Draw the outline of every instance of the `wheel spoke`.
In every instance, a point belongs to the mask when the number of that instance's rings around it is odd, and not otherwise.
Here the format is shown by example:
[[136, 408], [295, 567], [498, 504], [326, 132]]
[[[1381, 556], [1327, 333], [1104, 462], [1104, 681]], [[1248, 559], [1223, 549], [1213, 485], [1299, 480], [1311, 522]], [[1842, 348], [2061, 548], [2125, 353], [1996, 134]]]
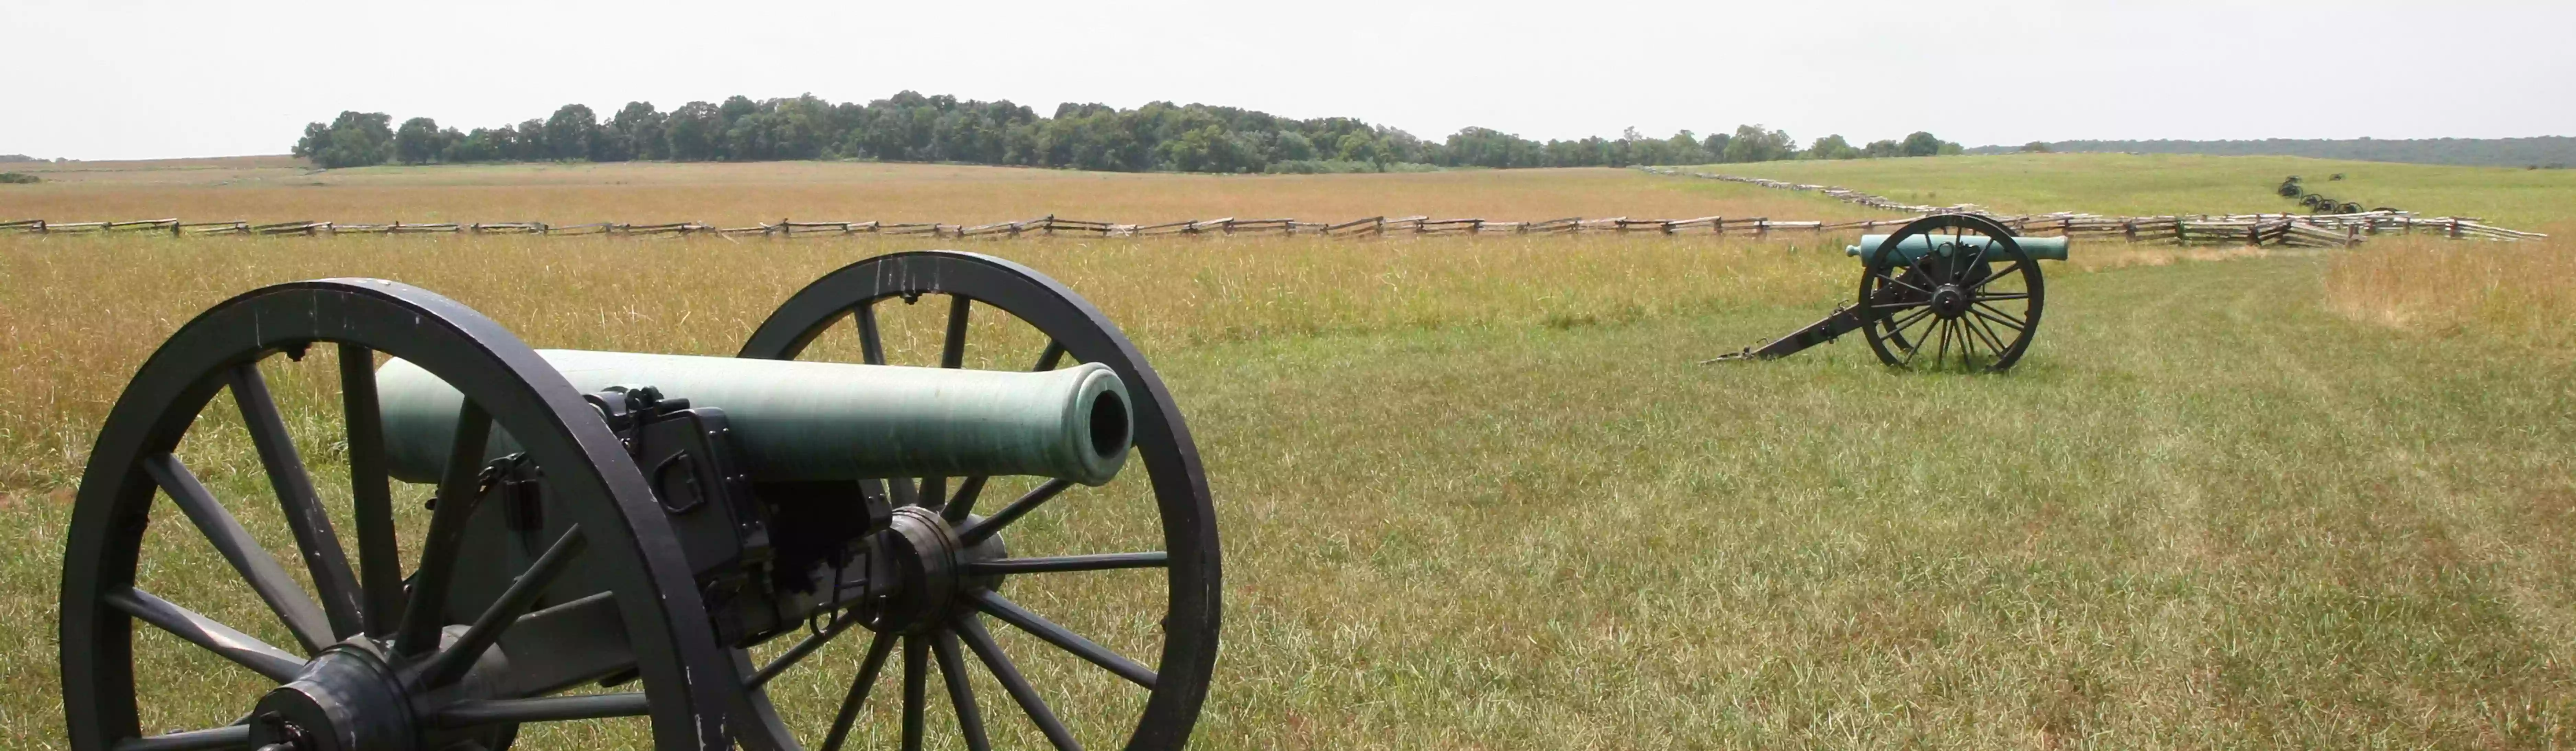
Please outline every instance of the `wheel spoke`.
[[1878, 278], [1890, 284], [1901, 286], [1927, 297], [1932, 294], [1930, 291], [1902, 280], [1892, 273], [1893, 267], [1879, 268], [1873, 272]]
[[978, 609], [1143, 687], [1153, 689], [1157, 677], [1153, 671], [1111, 650], [1057, 625], [990, 590], [979, 590], [971, 596]]
[[901, 748], [905, 751], [920, 751], [925, 733], [924, 712], [926, 701], [926, 683], [929, 658], [926, 638], [917, 635], [904, 637], [904, 662], [903, 703], [901, 715]]
[[513, 699], [460, 701], [438, 712], [432, 719], [436, 727], [453, 729], [495, 724], [563, 721], [649, 715], [650, 707], [645, 694], [640, 692]]
[[1885, 328], [1891, 336], [1901, 335], [1904, 328], [1934, 313], [1930, 309], [1925, 309], [1905, 317], [1901, 320], [1890, 323]]
[[1970, 287], [1970, 292], [1981, 292], [1985, 286], [1996, 280], [2020, 271], [2024, 262], [2016, 260], [2002, 271], [1994, 272], [1985, 279]]
[[951, 632], [941, 631], [931, 637], [931, 643], [962, 734], [970, 751], [988, 751], [991, 747], [957, 642], [956, 636]]
[[104, 601], [116, 609], [279, 683], [290, 681], [303, 668], [304, 660], [212, 619], [161, 599], [139, 589], [129, 589], [104, 595]]
[[401, 561], [390, 488], [380, 408], [373, 368], [374, 351], [360, 345], [342, 344], [339, 348], [342, 387], [362, 590], [364, 630], [370, 636], [381, 638], [394, 633], [403, 601]]
[[923, 507], [933, 509], [943, 509], [948, 501], [946, 492], [947, 478], [943, 476], [923, 477], [920, 488], [920, 502]]
[[176, 456], [164, 453], [145, 458], [143, 465], [152, 478], [290, 630], [308, 655], [318, 653], [323, 647], [335, 642], [325, 615], [276, 560], [221, 505]]
[[838, 710], [821, 751], [838, 751], [846, 740], [852, 725], [886, 660], [899, 637], [888, 632], [877, 632], [858, 673], [854, 678]]
[[895, 507], [922, 505], [922, 498], [916, 479], [907, 477], [887, 479], [891, 499]]
[[[852, 318], [861, 338], [862, 361], [867, 364], [882, 365], [887, 364], [879, 322], [874, 311], [874, 301], [858, 305], [852, 309]], [[921, 500], [915, 480], [908, 478], [896, 478], [885, 481], [886, 495], [891, 504], [897, 507], [919, 505]], [[863, 481], [863, 484], [873, 484], [873, 481]]]
[[248, 749], [252, 747], [252, 728], [247, 725], [235, 725], [226, 727], [123, 740], [113, 745], [114, 751], [211, 751], [221, 749]]
[[1160, 551], [1150, 552], [1122, 553], [1003, 559], [969, 563], [964, 567], [967, 576], [985, 576], [1009, 574], [1096, 571], [1135, 568], [1164, 567], [1168, 565], [1168, 554]]
[[432, 651], [439, 643], [442, 616], [456, 560], [465, 554], [462, 545], [468, 521], [480, 499], [478, 480], [491, 427], [490, 417], [469, 399], [460, 408], [454, 441], [437, 494], [436, 504], [398, 633], [395, 652], [411, 657]]
[[586, 540], [580, 526], [575, 523], [518, 577], [501, 594], [451, 645], [431, 659], [425, 671], [424, 686], [434, 688], [448, 685], [464, 677], [473, 665], [510, 625], [533, 608], [535, 602], [565, 570], [571, 561], [586, 548]]
[[940, 367], [950, 369], [961, 368], [967, 337], [972, 301], [968, 296], [952, 294], [950, 311], [941, 354]]
[[881, 365], [886, 363], [879, 325], [871, 302], [856, 306], [853, 310], [853, 320], [861, 339], [862, 359], [864, 363]]
[[997, 513], [959, 531], [959, 538], [963, 544], [971, 546], [978, 543], [1027, 514], [1073, 485], [1072, 481], [1061, 479], [1053, 479], [1015, 500]]
[[637, 659], [613, 592], [600, 591], [521, 616], [502, 632], [497, 645], [503, 654], [511, 657], [507, 696], [539, 696], [566, 690], [579, 684], [596, 681], [634, 667]]
[[942, 515], [952, 525], [961, 524], [970, 516], [973, 508], [988, 480], [987, 476], [971, 476], [962, 480], [955, 495], [942, 506]]
[[[1889, 336], [1898, 340], [1905, 352], [1899, 365], [1909, 363], [1925, 342], [1925, 336], [1919, 334], [1910, 336], [1906, 334], [1907, 328], [1917, 322], [1932, 318], [1931, 311], [1927, 308], [1888, 328]], [[1929, 333], [1928, 328], [1924, 334]]]
[[1066, 352], [1065, 348], [1058, 342], [1050, 340], [1033, 367], [1031, 371], [1050, 371], [1056, 369]]
[[1015, 701], [1058, 751], [1079, 751], [1080, 745], [1047, 705], [977, 619], [970, 615], [959, 619], [958, 633]]
[[1982, 294], [1977, 296], [1976, 300], [1981, 302], [1988, 301], [2006, 300], [2029, 299], [2031, 296], [2027, 293], [2000, 293], [1996, 294]]
[[754, 676], [746, 681], [745, 690], [756, 691], [779, 674], [811, 654], [850, 628], [858, 624], [863, 619], [853, 616], [845, 615], [836, 619], [822, 630], [803, 639], [766, 665], [757, 670]]
[[1985, 341], [1999, 359], [2003, 356], [2009, 347], [1995, 330], [1982, 319], [1972, 318], [1963, 319], [1971, 330], [1978, 332], [1983, 336]]
[[1924, 307], [1930, 304], [1928, 300], [1918, 301], [1893, 303], [1871, 304], [1868, 309], [1887, 312]]
[[256, 452], [284, 511], [286, 524], [293, 535], [312, 580], [335, 641], [358, 634], [362, 630], [360, 590], [325, 510], [255, 361], [234, 366], [227, 371], [228, 384], [250, 434]]
[[2014, 317], [1999, 309], [1979, 303], [1971, 306], [1971, 311], [1994, 320], [2012, 328], [2017, 332], [2025, 331], [2029, 328], [2026, 320]]

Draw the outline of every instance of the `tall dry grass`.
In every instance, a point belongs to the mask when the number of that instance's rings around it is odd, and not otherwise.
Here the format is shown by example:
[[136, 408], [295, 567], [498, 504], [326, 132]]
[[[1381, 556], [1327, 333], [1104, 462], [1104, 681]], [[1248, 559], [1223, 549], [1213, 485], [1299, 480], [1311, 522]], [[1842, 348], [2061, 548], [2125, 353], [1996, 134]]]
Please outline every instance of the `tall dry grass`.
[[2376, 241], [2359, 250], [2333, 256], [2324, 280], [2329, 309], [2351, 318], [2406, 330], [2439, 335], [2476, 334], [2553, 349], [2576, 349], [2576, 241], [2563, 236], [2543, 242], [2509, 244], [2453, 242], [2428, 238], [2401, 238]]
[[1427, 215], [1521, 221], [1577, 216], [1683, 218], [1716, 215], [1835, 220], [1891, 215], [1809, 196], [1736, 185], [1659, 178], [1619, 169], [1485, 170], [1397, 174], [1237, 176], [1110, 173], [949, 165], [806, 162], [723, 164], [622, 163], [384, 167], [313, 172], [266, 163], [148, 163], [44, 173], [48, 183], [0, 190], [0, 216], [68, 221], [178, 217], [193, 220], [404, 222], [543, 221], [553, 223], [698, 221], [734, 225], [783, 219], [971, 223], [1013, 220], [1052, 214], [1072, 218], [1138, 223], [1232, 217], [1338, 221], [1373, 216]]
[[[0, 242], [0, 382], [0, 488], [44, 488], [73, 483], [92, 431], [134, 370], [159, 342], [202, 308], [259, 285], [310, 278], [362, 275], [401, 280], [453, 297], [496, 319], [536, 346], [729, 355], [777, 302], [832, 268], [881, 253], [958, 243], [876, 238], [738, 242], [709, 238], [675, 241], [586, 238], [434, 237], [306, 239], [13, 236]], [[1807, 245], [1629, 237], [1393, 240], [1262, 239], [975, 242], [959, 246], [1028, 263], [1082, 291], [1147, 348], [1410, 327], [1573, 326], [1830, 297], [1847, 285], [1848, 261]]]

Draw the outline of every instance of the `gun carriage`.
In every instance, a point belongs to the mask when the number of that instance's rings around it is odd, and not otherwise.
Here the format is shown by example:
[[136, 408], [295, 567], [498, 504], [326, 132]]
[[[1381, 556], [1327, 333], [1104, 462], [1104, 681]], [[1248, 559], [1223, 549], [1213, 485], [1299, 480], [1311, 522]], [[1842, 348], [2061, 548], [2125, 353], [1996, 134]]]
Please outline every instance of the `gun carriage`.
[[1944, 214], [1916, 220], [1887, 235], [1867, 235], [1845, 250], [1864, 264], [1856, 300], [1818, 321], [1762, 346], [1724, 355], [1711, 361], [1780, 358], [1835, 339], [1854, 330], [1862, 331], [1872, 351], [1888, 366], [2006, 372], [2026, 353], [2043, 313], [2044, 281], [2038, 259], [2066, 260], [2068, 239], [2018, 237], [1994, 220], [1974, 214]]
[[[141, 368], [104, 422], [77, 496], [61, 591], [61, 663], [70, 741], [78, 749], [504, 749], [537, 723], [641, 717], [656, 749], [840, 749], [861, 736], [861, 720], [882, 717], [895, 744], [918, 749], [931, 732], [925, 709], [943, 699], [966, 748], [990, 748], [997, 732], [1032, 733], [1059, 749], [1079, 748], [1077, 729], [1130, 748], [1175, 749], [1187, 739], [1207, 689], [1218, 634], [1219, 551], [1208, 490], [1191, 437], [1163, 382], [1123, 334], [1084, 299], [1035, 271], [989, 256], [932, 250], [871, 258], [833, 272], [787, 299], [731, 358], [532, 349], [485, 316], [426, 290], [377, 279], [331, 279], [266, 286], [220, 303], [180, 328]], [[240, 713], [233, 723], [163, 732], [144, 723], [173, 713], [144, 700], [157, 666], [137, 667], [137, 653], [182, 653], [207, 669], [245, 670], [260, 689], [237, 697], [182, 697]], [[244, 431], [292, 540], [263, 540], [235, 514], [270, 502], [225, 501], [180, 458], [182, 441]], [[339, 386], [337, 439], [351, 490], [324, 494], [340, 462], [307, 464], [288, 428], [333, 418], [283, 410], [262, 372], [295, 368], [319, 350], [337, 365], [311, 379]], [[137, 564], [192, 538], [208, 542], [256, 601], [222, 602], [220, 591], [146, 591]], [[881, 302], [949, 301], [936, 367], [887, 366]], [[1044, 348], [1007, 356], [1027, 371], [964, 369], [974, 310], [997, 310], [1042, 334]], [[1043, 602], [1060, 617], [1087, 601], [1075, 580], [1105, 575], [1140, 593], [1071, 622], [1126, 625], [1121, 653], [1020, 603]], [[1120, 537], [1093, 531], [1122, 523], [1161, 548], [1022, 555], [1005, 542], [1034, 523], [1068, 546]], [[856, 338], [859, 363], [798, 361], [824, 336]], [[435, 487], [423, 525], [394, 506], [396, 480]], [[799, 679], [829, 692], [772, 693], [797, 670], [842, 672]], [[865, 646], [857, 661], [811, 659], [836, 640]], [[218, 612], [265, 614], [284, 626], [216, 619]], [[241, 420], [206, 413], [227, 392]], [[1136, 513], [1107, 513], [1122, 492]]]

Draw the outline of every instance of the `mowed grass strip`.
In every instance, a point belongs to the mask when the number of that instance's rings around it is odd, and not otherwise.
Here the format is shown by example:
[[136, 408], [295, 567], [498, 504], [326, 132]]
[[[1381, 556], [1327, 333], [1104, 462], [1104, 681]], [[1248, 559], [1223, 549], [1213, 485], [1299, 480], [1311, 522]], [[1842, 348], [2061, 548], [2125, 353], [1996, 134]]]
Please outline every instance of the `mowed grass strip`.
[[[1200, 748], [2212, 747], [2427, 746], [2541, 747], [2576, 742], [2576, 577], [2576, 479], [2569, 476], [2573, 364], [2478, 318], [2433, 336], [2340, 311], [2334, 280], [2365, 254], [2123, 250], [2111, 264], [2053, 265], [2047, 321], [2028, 360], [2004, 378], [1888, 372], [1855, 340], [1767, 363], [1701, 366], [1696, 361], [1806, 324], [1850, 292], [1857, 264], [1809, 246], [1602, 238], [1382, 242], [1270, 241], [978, 244], [1061, 277], [1127, 327], [1172, 384], [1206, 455], [1226, 541], [1229, 609], [1223, 662], [1197, 742]], [[0, 332], [7, 332], [8, 516], [20, 548], [0, 572], [0, 661], [22, 682], [0, 694], [0, 746], [60, 745], [52, 609], [69, 480], [96, 419], [145, 353], [196, 309], [260, 283], [327, 275], [390, 275], [460, 298], [539, 345], [725, 354], [787, 292], [840, 263], [912, 245], [866, 242], [712, 243], [419, 238], [214, 242], [0, 239]], [[157, 673], [187, 687], [161, 717], [223, 720], [239, 712], [256, 688], [164, 649]], [[247, 506], [264, 501], [247, 447], [216, 440], [192, 449], [209, 481]], [[326, 388], [278, 374], [276, 386], [303, 435], [328, 436]], [[1098, 708], [1118, 696], [1073, 665], [1040, 666], [1052, 702]], [[529, 738], [530, 747], [634, 746], [635, 728], [602, 722]], [[1113, 581], [1042, 601], [1052, 615], [1124, 598]], [[820, 675], [780, 688], [811, 719], [838, 688]], [[1031, 530], [1049, 544], [1109, 544], [1062, 525]], [[1110, 613], [1086, 624], [1139, 644]], [[1078, 725], [1093, 745], [1114, 742], [1116, 727]], [[817, 658], [846, 668], [859, 643]], [[328, 466], [327, 437], [306, 452]]]
[[2405, 164], [2285, 157], [2075, 153], [1857, 160], [1797, 161], [1708, 165], [1682, 169], [1832, 185], [1917, 204], [1943, 205], [1970, 203], [2007, 213], [2075, 211], [2117, 215], [2140, 215], [2307, 212], [2304, 207], [2273, 192], [2285, 177], [2298, 175], [2308, 190], [2370, 208], [2388, 206], [2429, 216], [2474, 216], [2500, 226], [2559, 234], [2576, 230], [2566, 207], [2576, 204], [2576, 171]]

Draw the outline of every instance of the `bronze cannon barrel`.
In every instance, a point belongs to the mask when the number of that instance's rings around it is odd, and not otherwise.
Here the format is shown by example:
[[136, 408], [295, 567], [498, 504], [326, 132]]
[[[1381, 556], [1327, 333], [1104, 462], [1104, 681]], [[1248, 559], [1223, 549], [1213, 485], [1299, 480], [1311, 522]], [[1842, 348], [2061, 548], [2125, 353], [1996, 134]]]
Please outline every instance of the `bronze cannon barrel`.
[[[1950, 235], [1925, 233], [1909, 236], [1890, 253], [1889, 261], [1901, 264], [1907, 263], [1944, 246], [1955, 246], [1947, 249], [1960, 255], [1972, 257], [1984, 250], [1990, 242], [1987, 237], [1972, 235], [1954, 238]], [[2013, 242], [2032, 260], [2066, 260], [2070, 244], [2066, 237], [2016, 237]], [[1883, 234], [1869, 234], [1862, 237], [1859, 244], [1845, 247], [1847, 255], [1856, 256], [1867, 262], [1893, 235]], [[1991, 260], [2002, 260], [1999, 252]]]
[[[761, 481], [827, 480], [920, 476], [1035, 475], [1099, 486], [1115, 476], [1125, 459], [1131, 438], [1127, 388], [1112, 370], [1095, 362], [1047, 372], [1015, 372], [570, 350], [542, 350], [538, 352], [584, 394], [618, 386], [652, 386], [667, 399], [688, 399], [691, 407], [722, 409], [746, 471]], [[378, 369], [377, 378], [390, 470], [397, 479], [434, 483], [444, 470], [462, 402], [458, 391], [425, 370], [398, 358]], [[495, 432], [491, 456], [517, 451], [515, 443]]]

